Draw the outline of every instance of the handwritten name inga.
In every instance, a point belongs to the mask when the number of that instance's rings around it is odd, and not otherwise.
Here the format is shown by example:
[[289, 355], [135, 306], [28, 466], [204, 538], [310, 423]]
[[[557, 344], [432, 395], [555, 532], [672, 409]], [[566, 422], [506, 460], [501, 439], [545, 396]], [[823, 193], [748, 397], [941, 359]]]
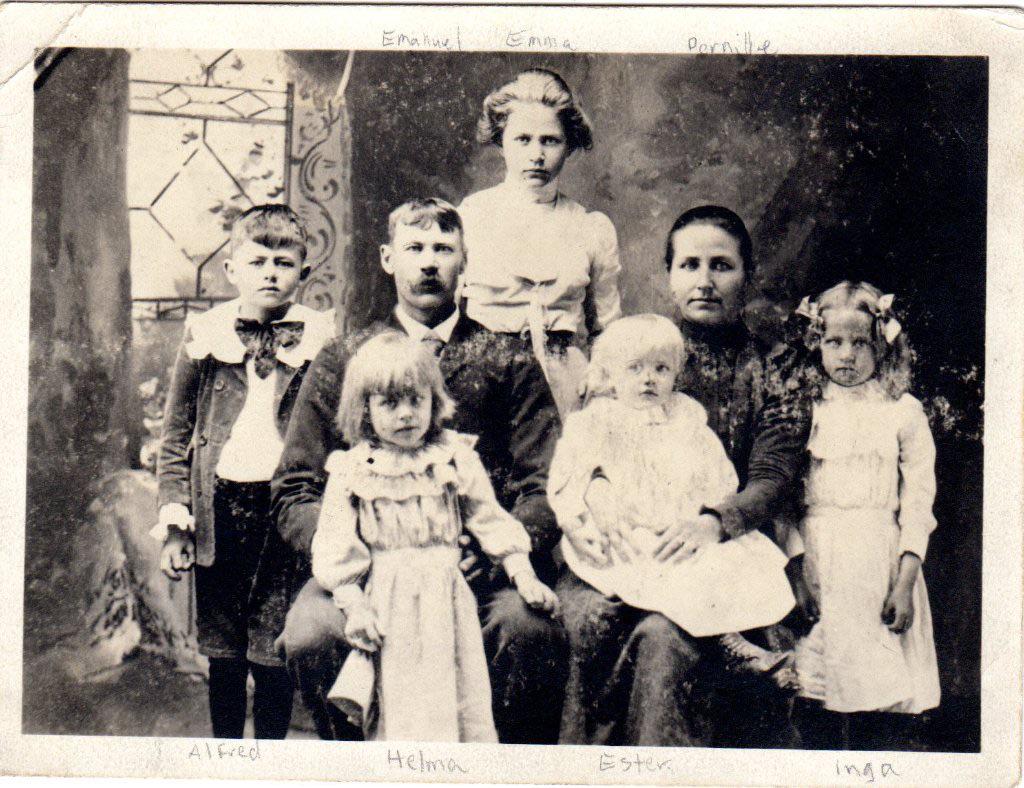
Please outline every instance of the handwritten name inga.
[[861, 778], [867, 783], [875, 783], [876, 777], [887, 778], [898, 778], [902, 775], [896, 770], [891, 763], [885, 762], [880, 764], [880, 768], [876, 770], [874, 762], [865, 762], [862, 766], [858, 764], [842, 763], [837, 760], [835, 765], [837, 777], [848, 777]]

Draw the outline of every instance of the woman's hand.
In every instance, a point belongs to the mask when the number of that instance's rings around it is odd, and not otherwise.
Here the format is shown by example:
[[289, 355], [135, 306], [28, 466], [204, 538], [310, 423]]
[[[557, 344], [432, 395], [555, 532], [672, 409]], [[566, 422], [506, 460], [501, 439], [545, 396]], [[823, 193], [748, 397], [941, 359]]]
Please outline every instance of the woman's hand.
[[191, 532], [170, 526], [160, 554], [160, 569], [171, 581], [179, 581], [183, 573], [192, 569], [195, 562], [195, 542]]
[[723, 532], [719, 518], [712, 514], [703, 514], [694, 519], [679, 522], [669, 528], [662, 534], [655, 551], [654, 557], [657, 561], [678, 563], [694, 555], [701, 547], [720, 542]]
[[609, 562], [608, 547], [608, 538], [593, 522], [589, 522], [571, 531], [566, 532], [566, 537], [576, 552], [587, 562], [598, 567], [603, 567]]
[[384, 633], [372, 605], [367, 600], [350, 606], [345, 609], [346, 618], [344, 632], [346, 642], [352, 647], [368, 652], [376, 652], [382, 644]]
[[544, 610], [554, 616], [559, 615], [559, 601], [553, 590], [539, 580], [533, 572], [518, 572], [513, 580], [518, 592], [523, 599], [531, 608]]

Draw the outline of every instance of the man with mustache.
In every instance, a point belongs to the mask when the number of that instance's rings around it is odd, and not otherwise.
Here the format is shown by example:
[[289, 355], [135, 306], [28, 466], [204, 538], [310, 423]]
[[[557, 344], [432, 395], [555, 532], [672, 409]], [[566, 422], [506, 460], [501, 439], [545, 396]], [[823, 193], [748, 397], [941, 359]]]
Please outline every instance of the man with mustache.
[[[494, 334], [460, 312], [455, 300], [456, 283], [465, 259], [461, 221], [454, 207], [440, 199], [410, 199], [389, 215], [388, 241], [380, 250], [382, 268], [394, 279], [398, 302], [387, 322], [327, 344], [312, 365], [297, 398], [280, 463], [272, 481], [274, 512], [284, 539], [308, 557], [325, 482], [324, 461], [331, 451], [345, 446], [335, 421], [346, 360], [364, 340], [385, 328], [397, 329], [428, 344], [437, 355], [447, 388], [457, 403], [453, 429], [477, 436], [477, 450], [491, 478], [500, 503], [525, 525], [532, 538], [531, 558], [540, 578], [550, 584], [556, 580], [551, 551], [560, 535], [546, 497], [547, 470], [559, 430], [556, 407], [540, 367], [518, 337]], [[527, 607], [499, 568], [490, 565], [470, 538], [464, 535], [465, 556], [461, 566], [479, 602], [491, 680], [494, 717], [500, 740], [507, 743], [556, 743], [566, 669], [565, 637], [559, 624]], [[325, 697], [349, 650], [343, 639], [344, 615], [312, 578], [297, 596], [289, 612], [281, 642], [289, 665], [322, 739], [357, 739], [361, 735]]]

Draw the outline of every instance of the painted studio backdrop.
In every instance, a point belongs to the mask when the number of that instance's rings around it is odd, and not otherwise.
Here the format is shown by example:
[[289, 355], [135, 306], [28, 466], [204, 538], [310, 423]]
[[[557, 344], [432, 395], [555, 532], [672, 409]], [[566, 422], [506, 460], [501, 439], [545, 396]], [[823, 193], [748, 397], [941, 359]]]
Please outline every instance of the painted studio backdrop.
[[[23, 732], [198, 736], [207, 731], [202, 659], [196, 654], [190, 588], [164, 580], [156, 567], [159, 545], [146, 535], [156, 516], [154, 462], [168, 372], [185, 315], [234, 296], [221, 271], [230, 221], [254, 203], [278, 201], [292, 205], [310, 226], [312, 272], [299, 299], [318, 309], [337, 308], [340, 330], [356, 329], [385, 314], [395, 299], [377, 258], [389, 209], [411, 195], [437, 195], [454, 202], [500, 178], [500, 151], [473, 141], [483, 96], [525, 67], [544, 66], [562, 73], [594, 123], [595, 148], [572, 155], [563, 178], [564, 191], [612, 218], [621, 241], [623, 310], [673, 314], [662, 260], [667, 230], [679, 212], [706, 201], [733, 207], [752, 228], [757, 269], [747, 322], [757, 332], [778, 337], [782, 319], [801, 297], [845, 278], [871, 280], [905, 306], [904, 325], [920, 356], [915, 394], [926, 402], [938, 448], [938, 525], [924, 570], [932, 602], [944, 702], [920, 726], [914, 746], [932, 750], [978, 751], [985, 263], [987, 62], [984, 58], [582, 55], [61, 49], [40, 54], [36, 81], [28, 491], [25, 569]], [[297, 706], [294, 736], [314, 735]]]

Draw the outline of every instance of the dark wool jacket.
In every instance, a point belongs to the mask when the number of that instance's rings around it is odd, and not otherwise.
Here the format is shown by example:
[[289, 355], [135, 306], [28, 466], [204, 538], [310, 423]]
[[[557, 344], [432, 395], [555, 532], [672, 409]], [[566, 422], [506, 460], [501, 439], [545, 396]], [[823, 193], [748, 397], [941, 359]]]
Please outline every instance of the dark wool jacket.
[[[476, 448], [495, 488], [499, 502], [527, 527], [532, 543], [532, 561], [540, 576], [552, 579], [551, 551], [560, 534], [546, 497], [547, 472], [560, 427], [555, 405], [546, 381], [529, 348], [518, 336], [495, 334], [462, 314], [439, 358], [443, 376], [457, 407], [451, 428], [479, 437]], [[393, 315], [387, 323], [379, 323], [349, 338], [330, 341], [314, 361], [300, 389], [286, 436], [283, 456], [272, 481], [273, 509], [282, 535], [288, 543], [308, 556], [319, 517], [321, 498], [326, 479], [323, 465], [330, 451], [346, 447], [335, 423], [346, 362], [363, 341], [387, 328], [403, 330]]]
[[683, 322], [680, 327], [687, 342], [688, 356], [675, 387], [701, 402], [707, 412], [709, 424], [722, 441], [739, 477], [740, 491], [712, 507], [720, 516], [726, 533], [732, 537], [759, 528], [771, 536], [770, 520], [794, 493], [794, 485], [802, 472], [810, 424], [810, 404], [801, 391], [798, 361], [794, 352], [785, 346], [773, 348], [755, 337], [741, 324], [713, 331]]
[[[216, 469], [221, 452], [244, 405], [247, 394], [244, 345], [234, 332], [234, 321], [238, 314], [238, 300], [231, 300], [188, 319], [171, 377], [165, 410], [158, 461], [158, 499], [161, 508], [173, 502], [187, 506], [195, 520], [196, 560], [200, 566], [212, 566], [215, 556], [213, 497]], [[314, 357], [333, 334], [333, 312], [324, 313], [293, 303], [284, 319], [304, 322], [305, 328], [300, 344], [291, 350], [278, 349], [274, 413], [279, 433], [283, 436], [304, 375]]]

